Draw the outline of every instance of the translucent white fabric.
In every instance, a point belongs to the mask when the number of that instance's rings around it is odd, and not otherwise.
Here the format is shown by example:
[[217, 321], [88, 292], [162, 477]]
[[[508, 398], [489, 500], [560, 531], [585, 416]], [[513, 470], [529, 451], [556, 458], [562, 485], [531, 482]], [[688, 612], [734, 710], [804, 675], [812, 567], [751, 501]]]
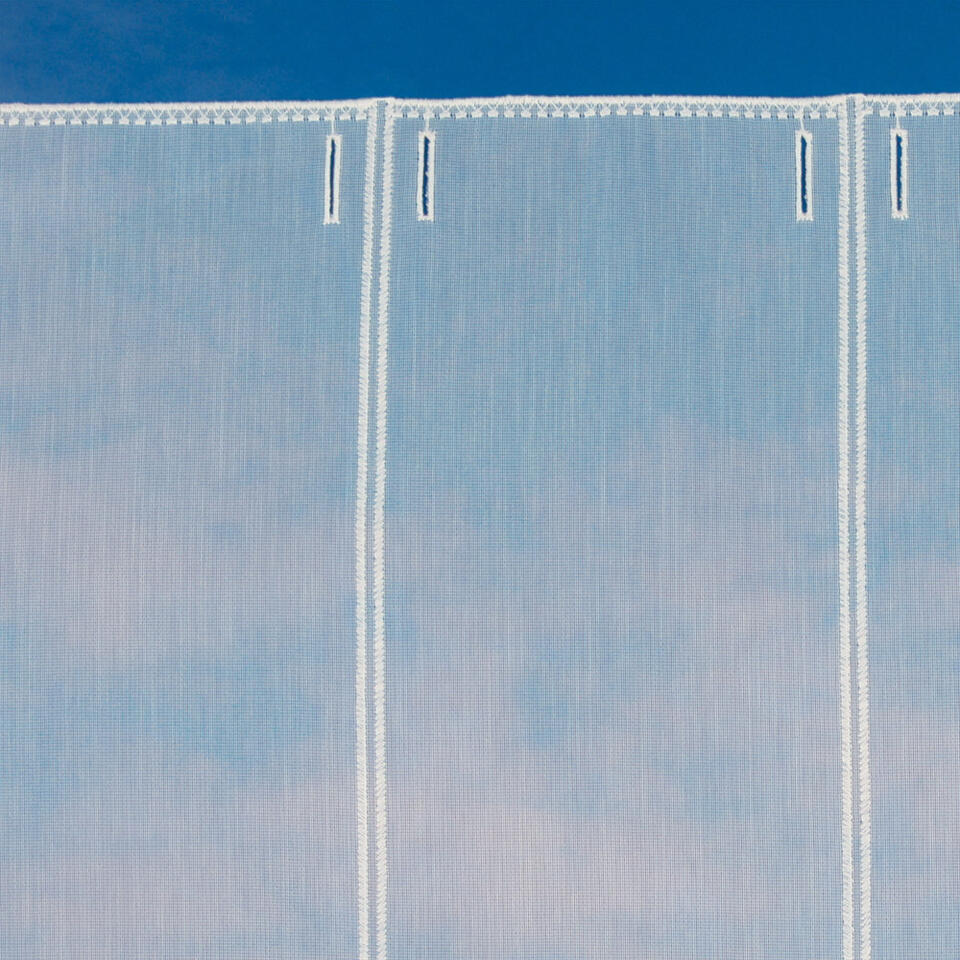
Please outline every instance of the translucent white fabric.
[[0, 106], [0, 955], [6, 960], [830, 960], [957, 960], [960, 935], [960, 97], [854, 97], [797, 100], [518, 97], [478, 101]]

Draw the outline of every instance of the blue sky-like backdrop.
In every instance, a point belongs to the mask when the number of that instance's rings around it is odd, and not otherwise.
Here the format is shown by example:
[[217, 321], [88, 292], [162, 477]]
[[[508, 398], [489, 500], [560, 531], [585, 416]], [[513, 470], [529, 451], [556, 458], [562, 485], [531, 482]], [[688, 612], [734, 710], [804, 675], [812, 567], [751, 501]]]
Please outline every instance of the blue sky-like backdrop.
[[[817, 220], [794, 219], [792, 123], [606, 117], [596, 123], [444, 122], [436, 222], [413, 217], [419, 119], [398, 120], [386, 497], [391, 956], [399, 960], [686, 960], [813, 960], [841, 955], [836, 408], [838, 144], [834, 120], [815, 118]], [[343, 122], [342, 225], [324, 227], [316, 160], [325, 124], [8, 127], [0, 142], [0, 951], [14, 960], [341, 960], [357, 956], [354, 701], [354, 512], [364, 147], [361, 125]], [[0, 100], [33, 102], [186, 101], [527, 94], [814, 94], [957, 90], [958, 6], [811, 3], [667, 4], [480, 3], [16, 3], [0, 5]], [[911, 221], [891, 219], [885, 169], [889, 117], [868, 123], [871, 332], [870, 504], [878, 959], [958, 957], [960, 728], [957, 317], [960, 129], [934, 119], [912, 127]]]
[[843, 0], [737, 0], [733, 2], [532, 2], [438, 3], [367, 0], [269, 3], [264, 0], [30, 2], [5, 0], [0, 17], [0, 101], [49, 102], [298, 99], [331, 99], [373, 96], [435, 97], [516, 94], [718, 94], [799, 96], [838, 92], [939, 92], [959, 87], [956, 44], [960, 29], [960, 6], [955, 2], [900, 4]]

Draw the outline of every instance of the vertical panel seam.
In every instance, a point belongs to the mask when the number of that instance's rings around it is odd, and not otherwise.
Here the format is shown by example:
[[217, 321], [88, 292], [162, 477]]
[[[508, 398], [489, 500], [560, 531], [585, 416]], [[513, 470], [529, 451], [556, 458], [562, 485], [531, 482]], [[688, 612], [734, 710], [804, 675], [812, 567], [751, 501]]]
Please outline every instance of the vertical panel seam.
[[870, 748], [867, 575], [866, 557], [867, 383], [867, 314], [865, 160], [865, 97], [857, 95], [855, 105], [856, 207], [856, 329], [857, 347], [856, 370], [856, 471], [855, 502], [857, 700], [859, 839], [860, 918], [860, 960], [871, 960], [871, 888], [872, 884]]
[[364, 175], [358, 378], [358, 444], [355, 531], [356, 563], [356, 792], [357, 819], [358, 960], [369, 960], [369, 847], [367, 762], [368, 757], [367, 708], [367, 534], [369, 403], [370, 395], [369, 382], [371, 308], [374, 268], [374, 225], [376, 178], [376, 151], [378, 128], [378, 108], [375, 103], [367, 112], [367, 124]]
[[387, 960], [387, 821], [385, 608], [385, 500], [387, 413], [387, 366], [389, 335], [389, 304], [391, 223], [393, 180], [393, 140], [395, 115], [393, 101], [387, 100], [384, 111], [384, 132], [377, 318], [376, 464], [373, 529], [374, 625], [374, 750], [376, 857], [376, 906], [377, 960]]
[[839, 182], [838, 211], [838, 392], [837, 400], [838, 472], [839, 666], [841, 742], [841, 850], [842, 872], [842, 960], [853, 960], [854, 938], [852, 705], [850, 567], [850, 544], [849, 393], [850, 357], [849, 346], [850, 304], [850, 161], [848, 115], [845, 102], [839, 109], [838, 136]]

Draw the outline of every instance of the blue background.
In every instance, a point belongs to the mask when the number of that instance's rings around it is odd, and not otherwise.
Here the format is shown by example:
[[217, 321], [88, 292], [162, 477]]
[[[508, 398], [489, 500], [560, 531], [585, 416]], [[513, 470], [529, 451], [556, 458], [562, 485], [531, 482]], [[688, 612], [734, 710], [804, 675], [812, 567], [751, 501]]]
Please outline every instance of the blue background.
[[899, 93], [944, 92], [960, 88], [956, 47], [960, 29], [960, 6], [956, 2], [898, 4], [820, 0], [741, 0], [737, 2], [597, 3], [536, 0], [457, 3], [364, 0], [270, 3], [263, 0], [166, 0], [162, 2], [5, 0], [0, 6], [0, 101], [47, 102], [292, 99], [331, 99], [386, 95], [434, 97], [515, 94], [721, 94], [802, 96], [841, 92]]

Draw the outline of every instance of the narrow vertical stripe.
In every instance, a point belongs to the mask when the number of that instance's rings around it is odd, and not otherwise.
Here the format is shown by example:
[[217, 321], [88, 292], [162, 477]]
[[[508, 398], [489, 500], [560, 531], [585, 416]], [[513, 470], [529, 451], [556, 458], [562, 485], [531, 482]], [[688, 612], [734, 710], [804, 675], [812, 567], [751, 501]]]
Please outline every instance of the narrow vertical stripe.
[[385, 616], [384, 605], [385, 575], [385, 513], [387, 382], [387, 367], [389, 332], [389, 290], [390, 278], [394, 111], [392, 101], [385, 106], [382, 199], [377, 324], [376, 474], [375, 481], [373, 535], [374, 619], [375, 806], [376, 850], [376, 908], [377, 960], [387, 960], [387, 817], [386, 762]]
[[856, 363], [856, 480], [855, 491], [856, 531], [856, 607], [858, 774], [859, 820], [860, 946], [860, 960], [871, 960], [871, 872], [872, 867], [869, 688], [866, 540], [867, 400], [867, 340], [866, 212], [865, 191], [865, 107], [863, 95], [856, 97], [855, 117], [856, 187], [856, 288], [857, 292], [856, 315], [857, 356]]
[[357, 821], [358, 922], [358, 960], [369, 960], [369, 830], [368, 826], [367, 731], [367, 537], [369, 377], [371, 309], [373, 277], [376, 152], [378, 113], [375, 104], [367, 112], [360, 306], [358, 397], [358, 444], [355, 530], [356, 554], [356, 786]]
[[841, 849], [842, 875], [842, 960], [853, 960], [854, 938], [853, 799], [851, 628], [850, 584], [850, 523], [849, 508], [850, 486], [849, 452], [850, 300], [850, 162], [848, 116], [845, 103], [838, 110], [839, 189], [838, 206], [838, 391], [837, 414], [838, 451], [839, 621], [839, 660], [841, 747]]

